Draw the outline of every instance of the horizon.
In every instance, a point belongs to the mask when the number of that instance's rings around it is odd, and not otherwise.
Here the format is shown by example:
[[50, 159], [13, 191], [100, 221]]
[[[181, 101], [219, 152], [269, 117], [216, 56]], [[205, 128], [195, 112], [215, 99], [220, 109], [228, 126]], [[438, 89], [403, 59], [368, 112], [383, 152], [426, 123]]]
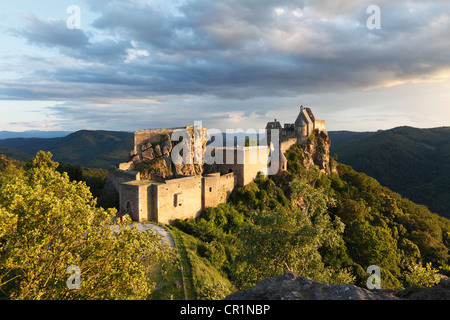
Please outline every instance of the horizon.
[[290, 123], [298, 115], [298, 107], [302, 104], [313, 109], [318, 118], [327, 120], [328, 131], [348, 130], [356, 132], [386, 130], [404, 125], [419, 128], [450, 126], [450, 65], [448, 33], [450, 26], [450, 4], [439, 1], [380, 1], [285, 0], [276, 3], [247, 1], [161, 0], [133, 0], [127, 1], [47, 0], [37, 3], [18, 0], [0, 3], [0, 40], [3, 44], [0, 50], [0, 126], [2, 130], [20, 132], [31, 130], [53, 131], [104, 130], [123, 131], [176, 126], [201, 120], [207, 127], [223, 130], [227, 128], [258, 128], [275, 118], [284, 123]]
[[[68, 133], [63, 136], [51, 136], [47, 138], [59, 138], [68, 136], [68, 135], [82, 131], [90, 131], [95, 132], [95, 131], [118, 132], [124, 132], [133, 134], [136, 131], [116, 130], [94, 129], [80, 129], [75, 131], [55, 130], [32, 130], [18, 131], [0, 130], [0, 133], [17, 134], [43, 133]], [[374, 133], [382, 131], [387, 131], [392, 130], [403, 127], [407, 127], [415, 129], [425, 130], [434, 129], [446, 128], [450, 128], [450, 126], [428, 127], [424, 128], [414, 127], [406, 125], [401, 125], [396, 127], [386, 129], [382, 129], [367, 131], [355, 131], [343, 129], [339, 130], [325, 130], [328, 132], [341, 132], [364, 133]], [[258, 135], [261, 133], [247, 133], [246, 130], [254, 130], [254, 128], [243, 129], [241, 128], [234, 128], [230, 130], [237, 130], [235, 131], [243, 130], [243, 132], [228, 133], [224, 130], [221, 134], [240, 135]], [[22, 137], [18, 136], [18, 137], [12, 136], [14, 137], [2, 138], [0, 136], [0, 140], [19, 138], [46, 138], [38, 136], [36, 137], [30, 136]], [[162, 128], [145, 128], [148, 129], [164, 129]], [[216, 129], [214, 128], [208, 128], [211, 129]]]

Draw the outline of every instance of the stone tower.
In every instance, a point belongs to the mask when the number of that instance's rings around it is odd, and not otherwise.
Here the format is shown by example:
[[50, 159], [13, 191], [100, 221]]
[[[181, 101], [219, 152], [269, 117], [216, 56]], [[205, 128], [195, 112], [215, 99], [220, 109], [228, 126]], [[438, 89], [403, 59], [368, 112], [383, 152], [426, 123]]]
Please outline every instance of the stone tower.
[[278, 130], [278, 134], [281, 142], [288, 141], [293, 139], [297, 139], [297, 143], [302, 144], [307, 143], [310, 136], [314, 130], [325, 131], [325, 121], [316, 119], [311, 109], [300, 106], [300, 111], [294, 123], [290, 123], [284, 124], [283, 128], [280, 123], [276, 119], [272, 122], [267, 122], [266, 129], [267, 143], [270, 147], [272, 140], [272, 135], [274, 130]]

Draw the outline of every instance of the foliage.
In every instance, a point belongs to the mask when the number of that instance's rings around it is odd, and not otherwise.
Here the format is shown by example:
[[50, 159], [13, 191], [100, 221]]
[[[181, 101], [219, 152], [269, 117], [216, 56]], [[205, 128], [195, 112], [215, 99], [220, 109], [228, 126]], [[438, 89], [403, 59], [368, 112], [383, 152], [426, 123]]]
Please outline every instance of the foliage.
[[320, 247], [332, 249], [341, 244], [341, 236], [343, 225], [338, 218], [332, 219], [326, 212], [328, 207], [334, 204], [334, 200], [312, 185], [319, 175], [314, 169], [301, 179], [292, 180], [289, 200], [282, 189], [273, 180], [260, 175], [248, 186], [236, 188], [228, 203], [207, 209], [196, 219], [175, 220], [174, 227], [193, 236], [203, 243], [198, 246], [197, 255], [208, 260], [211, 265], [225, 272], [237, 288], [245, 288], [256, 283], [266, 277], [280, 274], [286, 271], [291, 271], [323, 281], [340, 283], [353, 281], [353, 277], [341, 264], [338, 269], [324, 263], [319, 252]]
[[209, 254], [209, 250], [217, 252], [217, 249], [211, 249], [215, 246], [209, 244], [183, 232], [176, 228], [172, 228], [173, 234], [175, 235], [178, 249], [182, 258], [182, 263], [186, 280], [188, 294], [188, 298], [191, 299], [217, 300], [222, 299], [234, 290], [233, 286], [221, 270], [217, 267], [218, 261], [223, 261], [223, 258], [219, 259], [215, 256]]
[[[28, 163], [26, 172], [2, 182], [0, 197], [0, 280], [1, 294], [10, 299], [144, 299], [154, 290], [156, 283], [151, 280], [155, 272], [165, 273], [168, 267], [173, 264], [173, 254], [167, 246], [161, 244], [159, 236], [149, 232], [139, 232], [134, 228], [125, 228], [131, 221], [127, 220], [117, 226], [112, 220], [116, 211], [97, 208], [96, 203], [85, 183], [81, 182], [71, 182], [67, 174], [56, 172], [58, 164], [52, 161], [50, 152], [38, 152], [35, 158]], [[81, 290], [69, 290], [65, 284], [69, 276], [66, 272], [70, 265], [77, 265], [81, 270]]]
[[413, 264], [409, 266], [409, 272], [405, 274], [406, 282], [410, 287], [425, 288], [433, 286], [440, 282], [440, 278], [437, 274], [438, 270], [431, 267], [431, 263], [427, 263], [425, 267], [418, 264]]
[[[331, 151], [338, 154], [340, 162], [351, 166], [356, 170], [367, 174], [377, 179], [382, 185], [386, 186], [417, 203], [424, 204], [432, 211], [450, 218], [450, 212], [448, 206], [450, 202], [450, 194], [448, 186], [450, 182], [450, 163], [446, 160], [450, 158], [450, 128], [446, 127], [426, 129], [420, 129], [409, 127], [399, 127], [394, 129], [372, 133], [330, 133], [333, 142]], [[347, 136], [353, 136], [357, 139], [345, 141]]]
[[[432, 263], [433, 267], [445, 271], [449, 264], [450, 224], [448, 220], [430, 212], [425, 206], [418, 205], [383, 186], [376, 180], [345, 165], [334, 162], [336, 171], [329, 175], [321, 174], [317, 168], [306, 169], [303, 165], [304, 153], [300, 145], [294, 145], [285, 153], [289, 163], [288, 172], [276, 177], [259, 176], [247, 186], [235, 188], [228, 203], [206, 209], [198, 218], [175, 222], [175, 226], [203, 242], [197, 253], [218, 269], [224, 271], [235, 286], [240, 289], [248, 287], [267, 277], [281, 274], [286, 271], [292, 271], [319, 281], [341, 283], [354, 283], [365, 288], [369, 274], [365, 271], [369, 265], [377, 265], [381, 270], [383, 288], [399, 289], [410, 284], [406, 279], [410, 265]], [[316, 134], [313, 139], [324, 139]]]
[[449, 246], [447, 234], [450, 227], [450, 221], [430, 212], [425, 206], [415, 204], [387, 188], [380, 185], [376, 180], [354, 170], [349, 166], [338, 164], [338, 173], [328, 177], [331, 182], [329, 192], [334, 192], [337, 199], [337, 206], [331, 209], [332, 213], [340, 217], [346, 226], [343, 236], [349, 257], [356, 263], [361, 265], [363, 269], [372, 264], [379, 265], [391, 279], [383, 282], [395, 287], [398, 282], [408, 286], [404, 276], [409, 270], [409, 265], [421, 263], [432, 263], [436, 269], [449, 263]]

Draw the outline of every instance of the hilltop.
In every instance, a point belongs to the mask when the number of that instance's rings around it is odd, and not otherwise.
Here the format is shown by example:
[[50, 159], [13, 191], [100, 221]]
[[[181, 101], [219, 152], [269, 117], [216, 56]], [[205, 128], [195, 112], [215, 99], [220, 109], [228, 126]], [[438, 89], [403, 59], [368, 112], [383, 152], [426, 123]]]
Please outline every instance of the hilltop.
[[331, 148], [331, 154], [336, 153], [339, 162], [350, 165], [356, 170], [362, 172], [377, 179], [382, 185], [386, 186], [417, 203], [425, 205], [432, 211], [450, 218], [450, 212], [448, 206], [450, 202], [450, 141], [450, 127], [423, 129], [404, 126], [388, 130], [371, 133], [347, 133], [343, 139], [343, 134], [339, 132], [330, 133], [331, 138], [341, 136], [341, 140], [346, 140], [334, 146], [334, 139]]
[[80, 130], [64, 137], [48, 138], [13, 138], [0, 140], [0, 148], [8, 148], [6, 149], [0, 149], [0, 153], [4, 152], [8, 156], [25, 161], [30, 160], [39, 150], [50, 151], [54, 156], [55, 161], [81, 165], [86, 167], [99, 168], [107, 168], [114, 164], [120, 163], [127, 159], [129, 155], [129, 151], [133, 145], [133, 134], [128, 132], [110, 131], [98, 130], [100, 131]]

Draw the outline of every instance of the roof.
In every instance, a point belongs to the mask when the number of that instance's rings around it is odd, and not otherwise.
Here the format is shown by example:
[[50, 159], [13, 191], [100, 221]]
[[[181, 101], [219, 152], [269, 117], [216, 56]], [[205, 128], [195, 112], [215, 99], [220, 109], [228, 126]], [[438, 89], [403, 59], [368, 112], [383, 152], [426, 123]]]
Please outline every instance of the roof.
[[[312, 124], [313, 122], [310, 117], [309, 114], [310, 114], [314, 117], [310, 109], [308, 108], [305, 109], [302, 105], [300, 108], [300, 112], [295, 122], [295, 126], [297, 127], [309, 124]], [[309, 113], [307, 110], [309, 109]]]
[[277, 128], [281, 129], [282, 127], [280, 123], [280, 122], [275, 119], [273, 122], [268, 122], [266, 126], [266, 129], [272, 129]]

